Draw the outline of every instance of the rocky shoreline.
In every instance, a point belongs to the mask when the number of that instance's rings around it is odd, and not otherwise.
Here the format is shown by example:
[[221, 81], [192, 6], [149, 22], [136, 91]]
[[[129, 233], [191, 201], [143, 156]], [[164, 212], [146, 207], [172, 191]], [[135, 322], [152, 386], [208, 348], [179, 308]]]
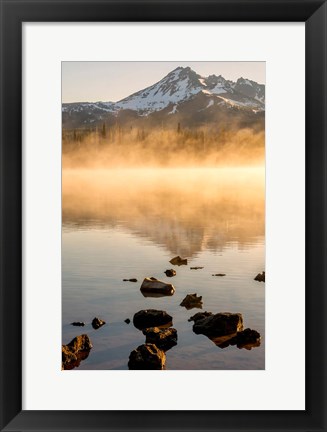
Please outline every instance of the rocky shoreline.
[[[127, 367], [131, 370], [164, 370], [166, 366], [166, 352], [177, 345], [177, 329], [173, 327], [173, 317], [163, 310], [151, 309], [142, 309], [134, 314], [132, 321], [135, 328], [142, 332], [145, 337], [144, 344], [140, 345], [130, 353]], [[192, 330], [196, 334], [201, 334], [206, 336], [221, 349], [231, 346], [235, 346], [239, 349], [245, 349], [249, 350], [260, 346], [261, 336], [258, 331], [248, 328], [244, 329], [242, 313], [221, 312], [215, 313], [205, 311], [197, 313], [189, 318], [188, 322], [193, 322]], [[82, 334], [74, 338], [66, 345], [62, 345], [62, 370], [70, 370], [80, 366], [81, 361], [87, 359], [93, 346], [88, 335]], [[159, 297], [166, 296], [173, 296], [176, 290], [173, 284], [151, 277], [144, 277], [140, 290], [143, 296]], [[188, 293], [179, 305], [187, 310], [195, 308], [202, 309], [203, 303], [202, 296]], [[187, 259], [177, 256], [170, 260], [171, 264], [176, 266], [187, 265]], [[95, 317], [91, 324], [94, 330], [98, 330], [107, 323], [103, 320]], [[256, 276], [254, 280], [265, 283], [265, 271]], [[174, 277], [178, 273], [173, 269], [167, 269], [164, 273], [169, 277]], [[76, 321], [71, 323], [72, 326], [83, 327], [87, 324], [83, 321]], [[137, 282], [136, 278], [123, 279], [124, 282]], [[190, 267], [190, 270], [201, 270], [205, 267]], [[226, 273], [216, 273], [211, 276], [226, 276]], [[123, 321], [127, 324], [131, 323], [131, 318], [127, 318]]]

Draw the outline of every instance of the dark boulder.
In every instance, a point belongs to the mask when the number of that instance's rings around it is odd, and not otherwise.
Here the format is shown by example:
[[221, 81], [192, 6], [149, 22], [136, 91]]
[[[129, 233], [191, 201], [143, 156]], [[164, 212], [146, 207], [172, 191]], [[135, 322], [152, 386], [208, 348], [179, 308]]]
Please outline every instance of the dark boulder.
[[258, 274], [254, 279], [255, 280], [261, 282], [265, 282], [265, 271], [262, 271], [264, 272]]
[[127, 324], [131, 324], [129, 323], [131, 322], [129, 318], [128, 318], [123, 321]]
[[255, 330], [249, 329], [251, 328], [246, 328], [246, 329], [242, 331], [237, 333], [236, 338], [236, 344], [239, 349], [244, 348], [250, 350], [254, 347], [256, 347], [260, 346], [260, 342], [261, 338], [260, 333]]
[[170, 296], [174, 294], [175, 290], [174, 286], [173, 285], [159, 280], [153, 277], [149, 278], [145, 278], [140, 288], [141, 292], [147, 294], [147, 293], [151, 293]]
[[136, 278], [132, 278], [130, 279], [123, 279], [123, 281], [133, 282], [137, 282], [137, 279]]
[[167, 277], [172, 277], [176, 275], [176, 271], [173, 269], [168, 269], [163, 273], [165, 273]]
[[189, 322], [192, 321], [196, 322], [197, 321], [213, 315], [212, 312], [208, 312], [207, 311], [203, 312], [199, 312], [194, 315], [188, 319]]
[[216, 273], [218, 274], [214, 274], [211, 276], [216, 276], [221, 277], [226, 276], [226, 274], [220, 273]]
[[68, 370], [72, 369], [80, 364], [80, 362], [78, 362], [77, 353], [76, 354], [66, 345], [62, 345], [62, 370]]
[[94, 329], [98, 329], [99, 328], [105, 324], [106, 324], [106, 322], [96, 317], [95, 317], [92, 322], [92, 326]]
[[189, 319], [190, 321], [194, 321], [193, 330], [196, 334], [203, 334], [207, 336], [222, 336], [231, 334], [236, 333], [243, 330], [243, 319], [241, 313], [228, 313], [228, 312], [213, 314], [209, 312], [205, 312], [203, 313], [199, 312]]
[[202, 296], [197, 296], [197, 294], [195, 293], [193, 294], [188, 294], [183, 300], [180, 304], [180, 306], [182, 306], [186, 308], [188, 310], [194, 308], [198, 308], [202, 309], [202, 304], [203, 304], [202, 300]]
[[131, 352], [129, 357], [128, 368], [131, 370], [160, 370], [164, 369], [165, 365], [166, 358], [165, 353], [161, 350], [154, 344], [143, 344]]
[[62, 345], [62, 370], [69, 370], [79, 366], [80, 362], [88, 357], [90, 351], [92, 347], [92, 344], [89, 338], [86, 334], [84, 334], [74, 338], [70, 343], [66, 345]]
[[76, 326], [85, 326], [85, 323], [83, 322], [72, 322], [71, 325]]
[[179, 265], [177, 266], [183, 265], [187, 265], [187, 259], [184, 259], [179, 256], [177, 256], [173, 258], [169, 261], [172, 265]]
[[170, 327], [172, 324], [172, 317], [164, 311], [160, 310], [150, 309], [142, 310], [136, 313], [133, 318], [133, 322], [134, 326], [140, 330], [151, 327]]
[[177, 331], [175, 328], [171, 328], [161, 329], [157, 327], [152, 327], [143, 330], [143, 333], [146, 337], [146, 343], [151, 343], [156, 345], [160, 349], [164, 351], [168, 350], [177, 344]]

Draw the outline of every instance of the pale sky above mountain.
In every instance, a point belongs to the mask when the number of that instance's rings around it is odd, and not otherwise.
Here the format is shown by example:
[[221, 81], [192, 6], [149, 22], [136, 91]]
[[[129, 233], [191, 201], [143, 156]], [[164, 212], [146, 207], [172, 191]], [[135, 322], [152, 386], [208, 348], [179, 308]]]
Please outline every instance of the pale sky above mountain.
[[265, 62], [62, 62], [62, 103], [75, 102], [118, 101], [128, 96], [157, 82], [178, 66], [186, 67], [187, 66], [191, 67], [194, 71], [203, 76], [213, 75], [221, 75], [226, 79], [234, 81], [241, 77], [250, 79], [261, 84], [265, 84]]

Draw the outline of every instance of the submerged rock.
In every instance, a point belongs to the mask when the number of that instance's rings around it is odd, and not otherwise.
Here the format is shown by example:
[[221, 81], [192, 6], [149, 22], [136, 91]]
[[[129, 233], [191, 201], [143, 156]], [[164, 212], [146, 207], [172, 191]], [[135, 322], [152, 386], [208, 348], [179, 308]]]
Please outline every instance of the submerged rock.
[[62, 345], [62, 370], [70, 370], [76, 367], [78, 367], [81, 361], [87, 358], [92, 347], [92, 344], [89, 338], [86, 334], [82, 334], [82, 335], [75, 337], [70, 343], [66, 345]]
[[265, 271], [262, 271], [264, 272], [258, 274], [254, 279], [255, 280], [261, 282], [265, 282]]
[[172, 277], [176, 275], [176, 271], [173, 269], [168, 269], [163, 273], [165, 273], [167, 277]]
[[212, 274], [212, 276], [215, 276], [222, 277], [227, 275], [223, 273], [218, 273], [216, 274]]
[[123, 281], [133, 282], [137, 282], [137, 279], [136, 278], [132, 278], [130, 279], [123, 279]]
[[197, 296], [197, 294], [195, 292], [194, 294], [190, 294], [186, 295], [186, 296], [180, 304], [180, 306], [182, 306], [186, 308], [188, 310], [194, 308], [201, 308], [202, 310], [202, 304], [203, 304], [202, 300], [202, 296]]
[[72, 322], [71, 325], [76, 326], [85, 326], [85, 323], [83, 322]]
[[152, 327], [143, 330], [143, 333], [146, 337], [146, 343], [152, 343], [156, 345], [160, 350], [166, 351], [170, 349], [177, 344], [177, 330], [174, 328], [161, 329], [157, 327]]
[[141, 345], [130, 353], [128, 367], [131, 370], [160, 370], [164, 369], [166, 360], [165, 352], [161, 351], [155, 344], [145, 344]]
[[196, 266], [198, 267], [190, 267], [191, 270], [195, 270], [202, 269], [205, 267]]
[[174, 286], [173, 285], [156, 279], [156, 278], [152, 277], [150, 278], [146, 278], [144, 279], [140, 289], [143, 293], [152, 293], [170, 296], [174, 294], [175, 290]]
[[177, 257], [172, 258], [169, 262], [174, 265], [179, 265], [177, 266], [183, 265], [187, 265], [187, 259], [184, 259], [179, 256], [175, 256]]
[[128, 318], [123, 321], [127, 324], [131, 324], [129, 323], [131, 322], [129, 318]]
[[170, 327], [172, 324], [172, 318], [167, 312], [160, 310], [150, 309], [142, 310], [136, 313], [133, 318], [133, 324], [137, 329], [142, 330], [146, 328], [155, 327]]
[[92, 322], [92, 326], [94, 329], [98, 329], [99, 328], [105, 324], [106, 324], [106, 322], [96, 317], [95, 317]]
[[203, 334], [207, 336], [223, 336], [236, 333], [243, 330], [243, 319], [241, 313], [228, 313], [228, 312], [213, 314], [210, 312], [199, 312], [189, 319], [190, 321], [194, 321], [193, 330], [196, 334]]

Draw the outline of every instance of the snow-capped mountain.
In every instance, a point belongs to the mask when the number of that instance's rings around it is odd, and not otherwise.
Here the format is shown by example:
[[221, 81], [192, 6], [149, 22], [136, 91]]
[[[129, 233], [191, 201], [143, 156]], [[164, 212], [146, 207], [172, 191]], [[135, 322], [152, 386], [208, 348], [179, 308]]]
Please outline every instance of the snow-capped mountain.
[[123, 119], [127, 118], [149, 117], [153, 116], [157, 118], [159, 113], [166, 117], [183, 113], [187, 106], [188, 113], [202, 112], [208, 109], [221, 111], [232, 108], [237, 111], [242, 111], [252, 114], [262, 113], [265, 109], [265, 86], [248, 79], [240, 78], [235, 82], [228, 80], [221, 76], [212, 75], [205, 77], [198, 74], [189, 67], [178, 67], [172, 71], [158, 82], [117, 102], [76, 103], [62, 104], [63, 127], [74, 127], [90, 125], [105, 121], [110, 121], [114, 117]]

